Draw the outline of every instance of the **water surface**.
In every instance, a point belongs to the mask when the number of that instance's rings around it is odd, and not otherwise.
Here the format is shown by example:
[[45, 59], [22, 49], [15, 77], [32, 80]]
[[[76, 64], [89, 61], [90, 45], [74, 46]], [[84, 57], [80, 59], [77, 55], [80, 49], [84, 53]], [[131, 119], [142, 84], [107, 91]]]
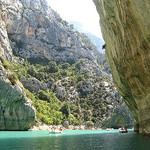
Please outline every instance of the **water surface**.
[[63, 131], [63, 135], [49, 135], [48, 131], [18, 131], [14, 132], [2, 131], [0, 133], [0, 150], [150, 150], [150, 137], [148, 137], [142, 136], [136, 133], [135, 133], [131, 130], [127, 133], [119, 133], [118, 130], [107, 131], [105, 130], [75, 130], [69, 131]]

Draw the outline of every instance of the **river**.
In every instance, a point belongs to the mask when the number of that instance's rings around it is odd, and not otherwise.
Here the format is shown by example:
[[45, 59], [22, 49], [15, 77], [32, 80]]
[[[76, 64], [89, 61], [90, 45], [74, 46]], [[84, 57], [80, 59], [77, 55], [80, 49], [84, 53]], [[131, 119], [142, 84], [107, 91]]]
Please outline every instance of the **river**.
[[59, 135], [50, 135], [48, 131], [1, 131], [0, 134], [0, 150], [150, 150], [150, 137], [143, 136], [134, 132], [131, 130], [127, 133], [119, 133], [118, 130], [113, 130], [109, 131], [103, 130], [66, 130], [68, 131], [63, 131], [63, 134]]

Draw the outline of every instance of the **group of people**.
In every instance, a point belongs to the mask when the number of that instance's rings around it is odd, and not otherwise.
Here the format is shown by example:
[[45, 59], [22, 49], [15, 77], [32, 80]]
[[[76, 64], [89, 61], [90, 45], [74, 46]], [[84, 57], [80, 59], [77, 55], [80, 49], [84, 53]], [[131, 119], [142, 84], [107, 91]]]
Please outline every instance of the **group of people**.
[[120, 129], [119, 127], [119, 132], [122, 133], [127, 133], [128, 132], [127, 128], [123, 127], [121, 127]]
[[50, 133], [62, 133], [62, 128], [60, 127], [59, 129], [54, 127], [55, 128], [51, 128], [49, 132]]
[[123, 127], [122, 126], [120, 130], [124, 130], [127, 131], [127, 128]]

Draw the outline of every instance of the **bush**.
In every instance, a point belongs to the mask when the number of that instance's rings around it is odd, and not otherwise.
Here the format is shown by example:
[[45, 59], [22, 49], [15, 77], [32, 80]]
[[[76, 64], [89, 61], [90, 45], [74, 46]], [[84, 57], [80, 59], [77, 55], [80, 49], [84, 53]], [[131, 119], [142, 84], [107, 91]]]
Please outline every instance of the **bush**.
[[66, 103], [61, 107], [60, 111], [68, 118], [69, 114], [68, 105], [68, 103]]
[[78, 81], [84, 81], [85, 79], [83, 75], [79, 75], [77, 78]]
[[48, 93], [44, 92], [46, 91], [40, 90], [38, 93], [38, 95], [39, 99], [44, 100], [49, 100], [49, 96]]
[[9, 69], [10, 67], [10, 65], [6, 60], [3, 64], [3, 65], [5, 69]]
[[58, 67], [55, 61], [50, 61], [52, 62], [49, 62], [48, 66], [49, 64], [48, 69], [47, 71], [50, 73], [53, 73], [58, 72]]
[[83, 60], [81, 60], [77, 62], [75, 66], [78, 70], [81, 70], [83, 64]]
[[0, 60], [2, 63], [3, 64], [4, 64], [4, 60], [2, 56], [0, 56]]
[[90, 77], [90, 73], [85, 73], [84, 76], [84, 78], [88, 79]]
[[14, 74], [12, 74], [7, 77], [12, 84], [13, 85], [15, 85], [17, 82], [17, 76]]
[[69, 115], [68, 120], [69, 120], [69, 124], [78, 125], [79, 125], [79, 121], [72, 115]]
[[28, 72], [31, 76], [36, 77], [37, 72], [35, 67], [32, 65], [33, 66], [29, 67]]
[[68, 69], [70, 66], [70, 64], [66, 62], [63, 64], [62, 65], [62, 69]]
[[2, 62], [3, 66], [5, 69], [9, 69], [10, 68], [10, 64], [6, 61], [4, 60], [2, 56], [0, 56], [0, 61]]
[[94, 124], [92, 121], [87, 121], [86, 124], [87, 127], [91, 127], [95, 125]]
[[65, 70], [61, 72], [62, 77], [63, 76], [67, 76], [68, 75], [68, 71]]
[[54, 124], [58, 125], [62, 123], [62, 119], [63, 117], [62, 112], [57, 111], [54, 113], [53, 122]]

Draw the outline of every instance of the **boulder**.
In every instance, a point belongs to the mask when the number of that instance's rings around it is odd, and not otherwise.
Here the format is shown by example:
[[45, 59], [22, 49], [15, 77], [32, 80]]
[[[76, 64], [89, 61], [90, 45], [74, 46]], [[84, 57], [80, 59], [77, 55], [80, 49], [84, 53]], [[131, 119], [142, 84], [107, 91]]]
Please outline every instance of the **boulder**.
[[23, 76], [23, 77], [20, 78], [20, 80], [24, 86], [26, 88], [30, 91], [32, 92], [36, 92], [36, 93], [40, 90], [46, 90], [48, 88], [46, 83], [40, 82], [38, 79], [34, 78], [27, 78]]

